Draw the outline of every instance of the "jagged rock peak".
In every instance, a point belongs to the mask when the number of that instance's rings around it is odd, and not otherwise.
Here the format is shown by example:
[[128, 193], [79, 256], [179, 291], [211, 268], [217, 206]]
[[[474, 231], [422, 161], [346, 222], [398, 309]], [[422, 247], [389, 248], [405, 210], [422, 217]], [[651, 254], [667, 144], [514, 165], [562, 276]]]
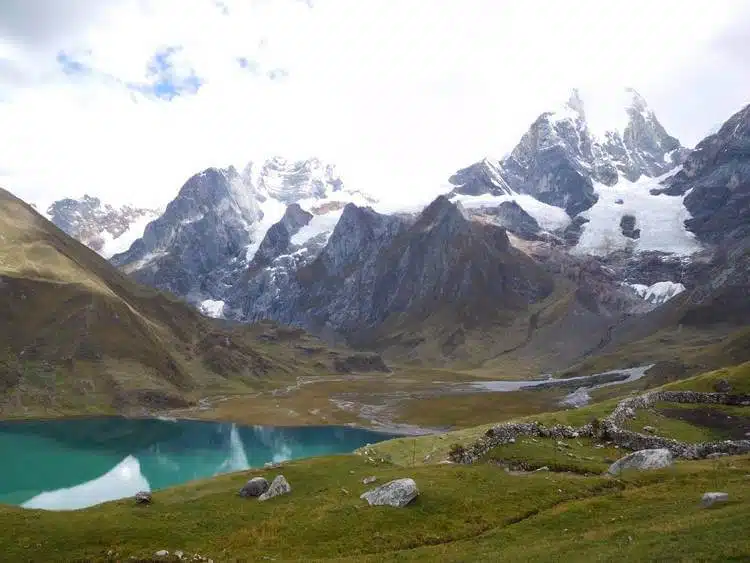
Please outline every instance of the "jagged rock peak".
[[479, 195], [487, 193], [494, 195], [512, 194], [512, 190], [504, 178], [502, 165], [498, 160], [486, 157], [480, 161], [456, 172], [456, 173], [449, 178], [449, 182], [456, 188], [451, 192], [453, 196], [457, 194], [468, 195]]
[[571, 93], [569, 98], [566, 104], [567, 107], [571, 109], [575, 112], [583, 119], [585, 119], [585, 112], [584, 103], [580, 95], [580, 89], [574, 88]]
[[56, 226], [106, 257], [108, 257], [119, 248], [120, 243], [113, 245], [113, 241], [125, 235], [130, 243], [132, 238], [131, 227], [141, 233], [147, 222], [159, 216], [157, 210], [136, 207], [127, 205], [117, 208], [109, 204], [104, 204], [99, 198], [85, 195], [79, 199], [67, 198], [52, 203], [47, 210], [48, 217]]
[[629, 87], [625, 87], [625, 92], [630, 95], [630, 101], [629, 108], [640, 112], [644, 112], [648, 111], [652, 113], [644, 97], [633, 88]]
[[431, 230], [442, 224], [450, 224], [458, 226], [468, 226], [470, 220], [465, 210], [460, 202], [452, 202], [449, 198], [444, 195], [440, 195], [425, 208], [418, 218], [415, 224], [415, 228], [419, 230]]

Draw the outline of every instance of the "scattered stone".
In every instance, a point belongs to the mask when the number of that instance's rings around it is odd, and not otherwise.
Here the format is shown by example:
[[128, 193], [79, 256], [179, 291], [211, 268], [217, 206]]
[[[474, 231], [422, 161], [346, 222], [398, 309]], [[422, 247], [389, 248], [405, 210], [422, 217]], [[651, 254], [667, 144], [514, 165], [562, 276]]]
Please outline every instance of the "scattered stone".
[[709, 459], [715, 459], [728, 456], [728, 453], [717, 452], [716, 453], [712, 453], [707, 455], [706, 458]]
[[612, 475], [617, 475], [626, 469], [648, 470], [668, 467], [672, 465], [673, 461], [672, 453], [667, 448], [659, 448], [657, 449], [646, 449], [634, 452], [618, 460], [609, 467], [608, 473]]
[[731, 391], [732, 387], [730, 383], [725, 379], [720, 379], [715, 382], [713, 387], [716, 392], [723, 393], [727, 393]]
[[182, 560], [184, 556], [184, 552], [180, 550], [176, 550], [174, 555], [179, 559]]
[[281, 467], [281, 463], [275, 462], [267, 462], [264, 464], [264, 468], [267, 469], [275, 469]]
[[367, 485], [375, 482], [378, 479], [374, 476], [368, 476], [370, 477], [365, 477], [362, 481], [363, 484]]
[[272, 482], [268, 489], [262, 494], [258, 498], [259, 501], [264, 501], [281, 495], [290, 493], [292, 489], [290, 485], [283, 475], [278, 475]]
[[349, 492], [345, 487], [344, 489], [342, 486], [341, 491], [343, 494], [347, 494], [348, 496]]
[[386, 505], [399, 508], [405, 507], [410, 503], [420, 494], [415, 481], [410, 478], [403, 478], [391, 481], [377, 488], [362, 494], [360, 498], [366, 500], [370, 506], [377, 506]]
[[108, 549], [107, 556], [109, 557], [113, 557], [115, 555], [115, 551], [110, 549], [109, 551]]
[[169, 556], [169, 552], [166, 550], [160, 550], [154, 553], [154, 555], [157, 557], [167, 557]]
[[720, 492], [707, 492], [702, 496], [701, 503], [703, 507], [709, 507], [718, 502], [728, 502], [728, 493]]
[[138, 491], [135, 496], [135, 500], [136, 504], [152, 504], [152, 496], [150, 492], [146, 491]]
[[548, 472], [549, 470], [550, 469], [546, 466], [543, 466], [535, 470], [535, 472]]
[[566, 443], [561, 441], [557, 441], [556, 445], [562, 448], [570, 448], [569, 444]]
[[514, 438], [510, 438], [507, 443], [514, 444], [516, 443], [516, 439]]
[[656, 428], [652, 426], [648, 426], [648, 425], [643, 427], [643, 431], [652, 434], [656, 432]]
[[269, 483], [264, 477], [254, 477], [247, 481], [247, 483], [239, 490], [239, 495], [244, 498], [255, 497], [259, 497], [269, 489]]

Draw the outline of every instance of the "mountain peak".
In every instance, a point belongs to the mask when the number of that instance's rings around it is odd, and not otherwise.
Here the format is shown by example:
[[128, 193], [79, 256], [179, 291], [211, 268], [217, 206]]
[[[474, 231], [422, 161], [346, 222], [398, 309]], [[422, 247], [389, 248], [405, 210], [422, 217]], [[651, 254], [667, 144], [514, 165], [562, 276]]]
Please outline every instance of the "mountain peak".
[[120, 252], [142, 234], [146, 224], [158, 216], [158, 211], [126, 205], [116, 208], [109, 204], [103, 203], [99, 198], [86, 194], [79, 199], [67, 198], [53, 202], [47, 210], [47, 216], [56, 226], [107, 258], [116, 253]]
[[642, 112], [650, 111], [649, 107], [644, 97], [637, 91], [631, 87], [626, 87], [625, 91], [630, 97], [628, 108], [633, 109], [637, 111]]
[[569, 108], [578, 114], [581, 118], [585, 119], [584, 101], [581, 97], [579, 88], [574, 88], [571, 92], [570, 96], [566, 104], [566, 107]]

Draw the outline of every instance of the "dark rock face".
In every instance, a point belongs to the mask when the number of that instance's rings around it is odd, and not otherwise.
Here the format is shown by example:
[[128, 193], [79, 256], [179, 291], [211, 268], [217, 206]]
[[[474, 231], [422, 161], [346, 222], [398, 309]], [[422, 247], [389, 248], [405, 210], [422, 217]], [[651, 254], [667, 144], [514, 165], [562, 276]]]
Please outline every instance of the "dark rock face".
[[466, 168], [460, 170], [450, 177], [449, 182], [456, 187], [455, 192], [466, 195], [480, 195], [484, 194], [501, 195], [510, 193], [510, 188], [503, 177], [503, 171], [500, 163], [489, 159], [485, 159], [480, 162], [473, 164]]
[[620, 228], [623, 235], [627, 237], [632, 239], [636, 239], [640, 238], [640, 229], [635, 229], [636, 223], [636, 218], [632, 215], [626, 214], [621, 217], [620, 224]]
[[644, 252], [636, 255], [626, 251], [621, 251], [600, 259], [603, 264], [612, 270], [616, 278], [627, 283], [640, 284], [650, 286], [660, 281], [668, 280], [681, 283], [690, 289], [695, 286], [698, 278], [701, 274], [701, 269], [705, 267], [697, 258], [689, 262], [682, 257], [658, 252]]
[[55, 225], [71, 236], [98, 252], [103, 250], [105, 237], [117, 238], [127, 231], [134, 221], [144, 218], [156, 218], [158, 213], [154, 210], [127, 206], [116, 208], [111, 205], [102, 203], [98, 198], [85, 195], [79, 200], [67, 198], [54, 202], [47, 210], [47, 214]]
[[358, 353], [344, 357], [334, 358], [334, 369], [340, 373], [365, 372], [391, 372], [385, 363], [381, 356], [377, 354]]
[[[290, 161], [278, 157], [256, 164], [250, 163], [241, 174], [232, 167], [225, 169], [210, 168], [190, 178], [160, 217], [147, 227], [142, 238], [136, 241], [128, 251], [112, 257], [112, 262], [141, 282], [174, 293], [196, 304], [205, 300], [221, 301], [229, 288], [246, 281], [248, 268], [255, 270], [278, 266], [287, 270], [295, 268], [299, 261], [310, 261], [325, 242], [328, 232], [318, 240], [309, 241], [313, 256], [289, 256], [292, 237], [312, 219], [312, 214], [300, 208], [299, 201], [307, 201], [314, 213], [328, 213], [356, 194], [360, 198], [369, 199], [365, 195], [345, 188], [334, 167], [316, 160]], [[267, 233], [261, 223], [265, 211], [277, 209], [279, 203], [289, 204], [284, 215]], [[309, 202], [320, 200], [319, 211]]]
[[222, 266], [242, 253], [250, 242], [249, 225], [262, 218], [256, 199], [250, 197], [248, 188], [234, 168], [223, 170], [211, 168], [187, 180], [178, 196], [167, 207], [163, 215], [148, 225], [142, 238], [135, 242], [127, 252], [114, 256], [111, 261], [131, 274], [140, 282], [184, 296], [203, 291]]
[[312, 262], [285, 276], [276, 275], [272, 281], [264, 274], [255, 277], [229, 300], [229, 305], [244, 320], [270, 319], [311, 329], [321, 335], [328, 331], [344, 335], [351, 343], [372, 336], [380, 325], [395, 314], [403, 321], [421, 319], [444, 308], [460, 312], [468, 322], [476, 322], [500, 310], [521, 309], [552, 291], [552, 279], [529, 258], [510, 246], [504, 228], [470, 221], [460, 207], [441, 196], [425, 209], [415, 222], [410, 224], [399, 218], [379, 214], [368, 208], [347, 205], [326, 246]]
[[712, 243], [718, 243], [728, 238], [739, 239], [750, 236], [750, 105], [731, 117], [717, 133], [704, 139], [686, 159], [682, 170], [667, 182], [663, 192], [671, 195], [684, 194], [692, 190], [685, 198], [685, 205], [693, 217], [686, 221], [686, 227], [697, 235], [699, 239]]
[[570, 246], [573, 246], [577, 244], [581, 237], [584, 225], [590, 220], [580, 215], [575, 217], [562, 233], [566, 243]]
[[491, 219], [493, 223], [504, 228], [522, 238], [529, 240], [536, 240], [541, 229], [537, 221], [530, 215], [519, 205], [514, 201], [505, 201], [498, 206], [483, 210], [483, 214]]
[[292, 236], [298, 232], [302, 227], [308, 224], [313, 217], [311, 213], [303, 210], [296, 202], [287, 207], [285, 214], [280, 221], [272, 226], [267, 232], [251, 263], [251, 267], [265, 266], [271, 263], [274, 259], [288, 251], [290, 248]]

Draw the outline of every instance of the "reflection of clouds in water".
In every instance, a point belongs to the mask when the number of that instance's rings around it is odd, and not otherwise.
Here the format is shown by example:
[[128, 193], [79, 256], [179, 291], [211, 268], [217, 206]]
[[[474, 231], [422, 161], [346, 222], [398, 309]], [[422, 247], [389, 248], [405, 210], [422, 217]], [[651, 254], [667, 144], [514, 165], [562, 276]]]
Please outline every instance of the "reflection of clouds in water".
[[111, 470], [105, 474], [93, 480], [73, 487], [40, 493], [23, 504], [23, 508], [35, 508], [53, 510], [74, 510], [100, 503], [135, 495], [139, 491], [150, 491], [150, 484], [142, 474], [139, 461], [134, 456], [128, 456]]
[[220, 473], [238, 471], [244, 470], [249, 468], [248, 458], [236, 424], [232, 424], [229, 437], [229, 454], [227, 458], [221, 465], [218, 472]]
[[167, 454], [162, 454], [160, 448], [160, 444], [155, 444], [148, 449], [149, 452], [158, 465], [169, 470], [174, 471], [179, 471], [180, 465]]
[[272, 427], [267, 427], [255, 425], [253, 428], [253, 432], [258, 441], [259, 441], [270, 450], [271, 456], [271, 461], [276, 462], [286, 461], [292, 459], [292, 451], [284, 432]]

